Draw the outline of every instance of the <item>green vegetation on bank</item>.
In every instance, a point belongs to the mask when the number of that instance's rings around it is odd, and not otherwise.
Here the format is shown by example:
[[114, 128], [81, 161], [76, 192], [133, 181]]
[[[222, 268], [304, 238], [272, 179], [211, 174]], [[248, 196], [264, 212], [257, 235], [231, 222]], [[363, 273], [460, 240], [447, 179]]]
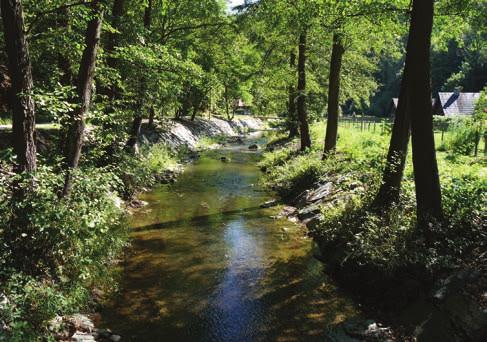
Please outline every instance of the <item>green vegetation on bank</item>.
[[[4, 161], [0, 161], [0, 262], [0, 324], [4, 327], [0, 333], [0, 341], [39, 341], [50, 336], [54, 332], [48, 331], [48, 322], [56, 316], [77, 313], [88, 308], [91, 304], [93, 289], [111, 290], [114, 286], [111, 267], [128, 241], [125, 205], [121, 199], [129, 199], [141, 188], [154, 185], [163, 173], [177, 167], [179, 157], [162, 144], [151, 146], [142, 146], [138, 156], [121, 150], [108, 157], [95, 148], [89, 151], [79, 170], [74, 173], [73, 192], [69, 198], [62, 198], [60, 194], [63, 188], [64, 175], [56, 170], [60, 167], [51, 160], [43, 161], [34, 176], [20, 176], [9, 172], [9, 165]], [[17, 187], [29, 188], [36, 185], [19, 200], [12, 201]]]
[[[335, 254], [334, 264], [347, 268], [376, 271], [381, 275], [392, 275], [399, 270], [408, 269], [418, 270], [424, 275], [432, 275], [438, 271], [459, 266], [475, 259], [479, 252], [487, 247], [487, 237], [483, 228], [487, 218], [484, 210], [487, 205], [486, 157], [475, 157], [457, 152], [464, 151], [472, 152], [470, 148], [456, 148], [462, 140], [467, 147], [472, 144], [471, 138], [456, 138], [464, 130], [458, 130], [446, 144], [448, 150], [437, 153], [442, 189], [445, 221], [434, 226], [435, 245], [426, 245], [424, 234], [416, 229], [416, 207], [411, 152], [407, 163], [400, 201], [383, 213], [372, 209], [371, 204], [379, 189], [389, 140], [389, 133], [373, 133], [354, 128], [341, 128], [336, 153], [323, 160], [320, 143], [314, 144], [312, 149], [302, 153], [297, 152], [294, 142], [274, 151], [265, 153], [260, 166], [265, 170], [264, 185], [274, 189], [286, 199], [292, 200], [304, 191], [319, 183], [332, 182], [343, 194], [335, 201], [323, 204], [320, 221], [310, 227], [313, 235], [319, 242], [324, 252]], [[323, 141], [324, 123], [312, 125], [313, 141], [318, 142]], [[470, 127], [470, 123], [461, 123], [466, 125]]]

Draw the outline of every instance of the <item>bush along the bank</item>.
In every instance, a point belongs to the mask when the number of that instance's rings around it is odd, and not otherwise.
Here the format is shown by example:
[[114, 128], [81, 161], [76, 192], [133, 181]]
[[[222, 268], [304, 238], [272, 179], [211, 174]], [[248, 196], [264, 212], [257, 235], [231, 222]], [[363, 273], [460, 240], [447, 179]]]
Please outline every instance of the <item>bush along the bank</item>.
[[308, 228], [319, 244], [326, 260], [332, 269], [350, 278], [366, 275], [372, 285], [374, 279], [397, 278], [398, 274], [403, 274], [426, 281], [448, 270], [468, 264], [487, 249], [487, 237], [485, 231], [487, 199], [487, 184], [482, 159], [460, 156], [452, 160], [447, 152], [439, 154], [445, 220], [430, 227], [435, 236], [433, 244], [426, 243], [425, 235], [416, 226], [416, 206], [413, 178], [410, 159], [406, 170], [399, 202], [379, 213], [371, 205], [378, 191], [386, 151], [387, 137], [354, 130], [343, 130], [340, 134], [338, 151], [322, 161], [318, 149], [294, 155], [292, 144], [265, 154], [261, 166], [266, 172], [263, 182], [266, 186], [275, 190], [286, 200], [299, 206], [300, 195], [307, 190], [329, 182], [333, 184], [333, 190], [321, 202], [321, 212]]
[[122, 199], [130, 199], [139, 190], [164, 180], [162, 176], [177, 168], [178, 156], [162, 144], [150, 146], [143, 146], [137, 155], [122, 149], [106, 158], [94, 150], [84, 158], [82, 167], [74, 172], [73, 190], [69, 197], [63, 199], [60, 195], [64, 182], [64, 175], [58, 166], [45, 166], [54, 163], [44, 161], [33, 175], [17, 175], [10, 172], [6, 163], [0, 165], [0, 275], [0, 341], [38, 341], [51, 339], [55, 332], [49, 329], [49, 322], [56, 317], [80, 312], [90, 308], [93, 289], [111, 290], [113, 286], [111, 267], [127, 242], [128, 234], [125, 210]]
[[[104, 286], [110, 284], [109, 266], [126, 242], [126, 227], [123, 210], [117, 202], [117, 194], [113, 192], [117, 181], [112, 174], [93, 169], [85, 169], [75, 174], [73, 192], [69, 198], [59, 198], [58, 194], [63, 185], [64, 179], [63, 175], [55, 172], [50, 167], [40, 167], [34, 176], [5, 176], [1, 178], [0, 201], [0, 275], [0, 294], [2, 298], [0, 305], [0, 339], [11, 341], [27, 341], [41, 339], [41, 335], [48, 336], [47, 322], [55, 316], [75, 312], [83, 309], [88, 302], [91, 288]], [[22, 199], [10, 200], [18, 188], [22, 188]]]

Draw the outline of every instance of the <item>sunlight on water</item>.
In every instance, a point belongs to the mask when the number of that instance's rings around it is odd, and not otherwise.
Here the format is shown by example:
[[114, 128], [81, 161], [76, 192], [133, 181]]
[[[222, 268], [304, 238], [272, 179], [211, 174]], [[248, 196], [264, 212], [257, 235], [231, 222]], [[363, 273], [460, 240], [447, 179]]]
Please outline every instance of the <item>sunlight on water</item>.
[[[120, 290], [110, 301], [101, 314], [101, 324], [123, 335], [125, 341], [295, 341], [322, 339], [328, 325], [339, 322], [356, 314], [353, 304], [344, 297], [339, 295], [322, 270], [321, 264], [313, 258], [313, 242], [306, 237], [302, 227], [284, 220], [270, 219], [280, 208], [263, 209], [259, 206], [271, 196], [258, 187], [260, 173], [256, 166], [259, 154], [247, 152], [245, 147], [235, 147], [206, 153], [195, 164], [188, 167], [176, 184], [162, 186], [142, 197], [149, 205], [135, 214], [132, 221], [132, 245], [122, 266]], [[224, 155], [231, 161], [226, 163], [219, 159]]]

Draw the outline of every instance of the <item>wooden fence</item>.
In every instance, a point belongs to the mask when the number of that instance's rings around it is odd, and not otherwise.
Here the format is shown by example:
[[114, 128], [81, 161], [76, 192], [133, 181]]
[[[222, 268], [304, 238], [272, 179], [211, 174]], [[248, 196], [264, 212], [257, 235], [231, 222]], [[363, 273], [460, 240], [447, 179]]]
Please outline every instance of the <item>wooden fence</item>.
[[339, 118], [339, 126], [346, 127], [350, 128], [351, 127], [359, 129], [362, 131], [366, 131], [379, 132], [384, 133], [387, 129], [389, 131], [393, 121], [389, 118], [383, 118], [372, 116], [343, 116]]

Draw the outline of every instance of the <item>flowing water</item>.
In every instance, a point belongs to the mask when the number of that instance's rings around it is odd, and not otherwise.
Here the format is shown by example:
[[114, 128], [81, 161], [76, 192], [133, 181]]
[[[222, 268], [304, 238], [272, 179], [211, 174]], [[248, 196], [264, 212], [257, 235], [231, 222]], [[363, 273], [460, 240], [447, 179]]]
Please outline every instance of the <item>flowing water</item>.
[[[150, 204], [134, 215], [131, 224], [132, 245], [124, 263], [120, 283], [120, 290], [101, 313], [101, 324], [122, 335], [124, 341], [296, 341], [323, 340], [327, 326], [354, 316], [356, 311], [351, 301], [339, 293], [323, 272], [322, 266], [313, 256], [314, 244], [305, 234], [303, 227], [283, 219], [270, 218], [278, 213], [279, 208], [260, 209], [260, 204], [270, 199], [272, 194], [262, 191], [258, 186], [260, 173], [256, 165], [260, 157], [258, 153], [248, 151], [246, 146], [235, 146], [205, 153], [193, 164], [188, 166], [176, 184], [161, 186], [141, 197]], [[220, 161], [222, 156], [227, 156], [227, 162]]]

